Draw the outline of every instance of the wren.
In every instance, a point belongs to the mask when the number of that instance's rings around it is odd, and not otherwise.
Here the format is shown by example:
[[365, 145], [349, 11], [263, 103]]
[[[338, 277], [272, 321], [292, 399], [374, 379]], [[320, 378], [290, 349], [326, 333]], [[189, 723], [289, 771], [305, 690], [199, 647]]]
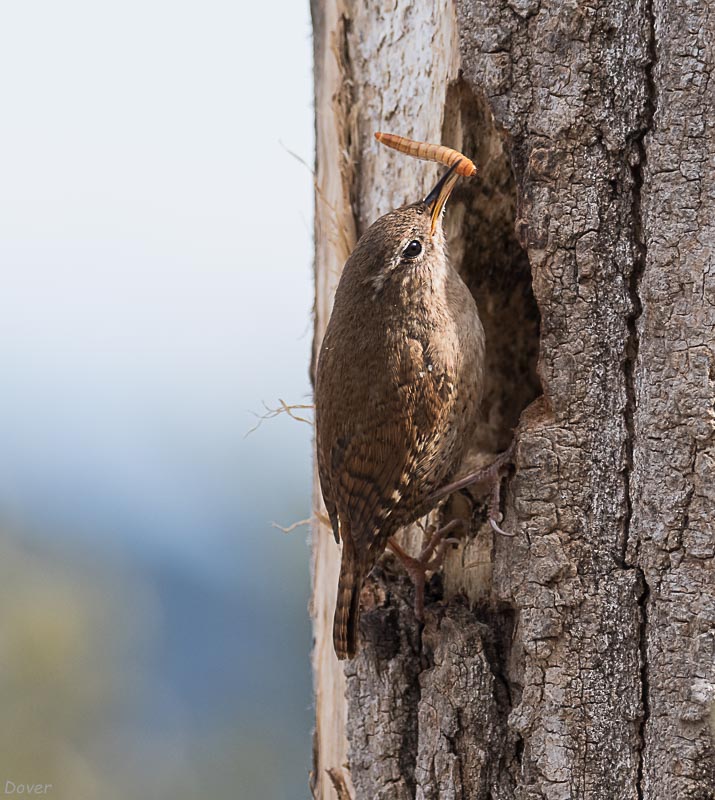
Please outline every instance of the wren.
[[[481, 471], [454, 483], [477, 422], [482, 395], [486, 340], [474, 298], [448, 258], [442, 220], [442, 210], [458, 178], [456, 162], [423, 201], [395, 209], [374, 222], [360, 238], [345, 265], [335, 295], [333, 308], [319, 354], [315, 391], [317, 458], [321, 489], [336, 541], [342, 541], [342, 556], [333, 631], [334, 646], [338, 659], [352, 658], [357, 650], [361, 587], [395, 532], [430, 512], [447, 493], [469, 483], [498, 475]], [[392, 549], [413, 567], [433, 568], [434, 545], [425, 549], [422, 560], [409, 559], [395, 543]]]

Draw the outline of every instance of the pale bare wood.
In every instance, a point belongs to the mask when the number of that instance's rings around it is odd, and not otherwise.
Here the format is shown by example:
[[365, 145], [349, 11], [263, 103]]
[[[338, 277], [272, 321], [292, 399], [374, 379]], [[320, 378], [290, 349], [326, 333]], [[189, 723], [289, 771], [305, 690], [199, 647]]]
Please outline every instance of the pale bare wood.
[[[350, 201], [350, 190], [353, 179], [352, 166], [347, 148], [350, 125], [349, 99], [346, 95], [342, 21], [346, 12], [341, 0], [332, 0], [318, 12], [313, 8], [314, 23], [316, 136], [315, 207], [315, 268], [316, 284], [314, 350], [318, 347], [328, 321], [333, 296], [342, 267], [355, 242], [355, 223]], [[337, 585], [340, 555], [329, 527], [323, 521], [326, 516], [315, 473], [313, 507], [323, 512], [314, 516], [312, 528], [312, 584], [311, 611], [314, 633], [313, 666], [315, 702], [314, 760], [310, 787], [315, 798], [331, 798], [337, 795], [329, 770], [340, 776], [347, 761], [345, 678], [332, 649], [332, 622], [335, 599], [334, 592], [327, 589]]]

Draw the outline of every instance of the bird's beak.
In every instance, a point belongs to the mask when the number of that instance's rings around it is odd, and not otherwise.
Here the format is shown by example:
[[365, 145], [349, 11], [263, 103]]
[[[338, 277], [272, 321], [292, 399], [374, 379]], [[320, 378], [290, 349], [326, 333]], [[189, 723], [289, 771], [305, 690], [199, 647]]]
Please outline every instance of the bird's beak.
[[434, 235], [443, 209], [459, 177], [455, 172], [460, 162], [458, 160], [442, 177], [428, 195], [425, 197], [424, 202], [430, 210], [431, 214], [431, 235]]

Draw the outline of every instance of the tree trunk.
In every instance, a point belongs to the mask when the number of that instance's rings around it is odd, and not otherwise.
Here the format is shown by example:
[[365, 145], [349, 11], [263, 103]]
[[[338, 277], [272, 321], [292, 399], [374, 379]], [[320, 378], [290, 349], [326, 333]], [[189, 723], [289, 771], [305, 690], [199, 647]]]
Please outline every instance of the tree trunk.
[[[715, 647], [714, 508], [715, 244], [715, 87], [713, 83], [715, 18], [705, 4], [683, 0], [389, 0], [313, 0], [316, 82], [316, 347], [325, 328], [338, 275], [356, 237], [382, 212], [420, 198], [437, 176], [436, 167], [390, 152], [373, 142], [373, 131], [382, 130], [462, 148], [479, 166], [479, 174], [456, 190], [446, 215], [452, 260], [474, 293], [486, 331], [489, 357], [484, 418], [475, 443], [487, 454], [505, 448], [516, 428], [517, 460], [506, 490], [504, 527], [517, 535], [511, 540], [491, 534], [480, 505], [456, 497], [440, 514], [471, 516], [471, 530], [431, 583], [423, 628], [413, 618], [411, 585], [389, 558], [382, 560], [363, 594], [362, 650], [345, 668], [332, 655], [331, 628], [340, 552], [323, 523], [313, 529], [316, 731], [312, 789], [315, 797], [526, 800], [572, 798], [698, 800], [715, 797], [712, 741]], [[403, 534], [414, 550], [422, 533], [416, 529]]]

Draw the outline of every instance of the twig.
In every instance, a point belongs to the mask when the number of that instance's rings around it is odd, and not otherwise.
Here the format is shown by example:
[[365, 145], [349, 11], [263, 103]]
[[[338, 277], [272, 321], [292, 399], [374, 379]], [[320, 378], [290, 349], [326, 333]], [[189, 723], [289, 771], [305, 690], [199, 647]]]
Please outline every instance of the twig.
[[274, 521], [271, 523], [272, 527], [278, 529], [287, 534], [300, 527], [307, 525], [311, 523], [313, 518], [311, 517], [305, 519], [297, 521], [293, 523], [286, 527], [283, 526]]
[[286, 527], [282, 526], [276, 522], [272, 522], [271, 525], [285, 533], [289, 533], [299, 527], [311, 524], [315, 519], [324, 525], [331, 527], [331, 523], [329, 517], [322, 512], [316, 510], [311, 517], [301, 520], [295, 522]]
[[263, 403], [266, 409], [266, 413], [262, 415], [254, 414], [259, 419], [258, 423], [249, 430], [244, 436], [245, 438], [259, 428], [265, 420], [274, 418], [282, 414], [286, 414], [293, 419], [297, 421], [312, 425], [313, 421], [295, 413], [296, 410], [306, 410], [314, 408], [313, 404], [287, 404], [284, 400], [279, 398], [280, 407], [276, 408], [272, 408]]

